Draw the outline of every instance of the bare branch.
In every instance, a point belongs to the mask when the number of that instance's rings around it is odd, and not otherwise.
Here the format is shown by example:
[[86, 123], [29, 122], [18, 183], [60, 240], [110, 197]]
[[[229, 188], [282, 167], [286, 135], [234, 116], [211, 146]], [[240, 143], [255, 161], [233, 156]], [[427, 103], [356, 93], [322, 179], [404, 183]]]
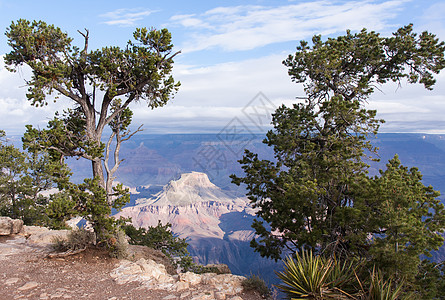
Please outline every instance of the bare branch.
[[[144, 124], [141, 124], [138, 128], [138, 129], [133, 132], [128, 136], [122, 139], [122, 143], [123, 142], [128, 140], [138, 132], [140, 132], [146, 130], [142, 128]], [[124, 133], [126, 134], [122, 136], [125, 136], [130, 132], [126, 133]]]
[[113, 139], [116, 134], [114, 131], [110, 136], [107, 142], [105, 152], [104, 165], [108, 176], [109, 173], [110, 175], [110, 170], [108, 160], [109, 160], [110, 148], [111, 144]]
[[84, 28], [86, 33], [84, 33], [79, 30], [78, 29], [78, 33], [79, 33], [83, 36], [85, 41], [84, 48], [82, 52], [82, 56], [85, 57], [87, 53], [88, 49], [89, 32], [89, 30], [85, 28]]

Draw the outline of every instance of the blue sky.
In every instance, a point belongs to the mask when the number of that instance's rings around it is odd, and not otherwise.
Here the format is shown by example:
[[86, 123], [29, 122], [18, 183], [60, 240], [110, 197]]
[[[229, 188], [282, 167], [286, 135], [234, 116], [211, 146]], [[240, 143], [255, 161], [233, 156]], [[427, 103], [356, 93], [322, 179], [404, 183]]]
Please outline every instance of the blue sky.
[[[134, 103], [134, 125], [144, 124], [147, 133], [180, 133], [219, 132], [230, 127], [242, 131], [265, 131], [268, 127], [268, 116], [258, 114], [262, 107], [269, 111], [283, 103], [288, 105], [296, 101], [294, 97], [303, 96], [302, 87], [291, 82], [281, 61], [293, 52], [301, 39], [309, 40], [315, 33], [330, 37], [344, 34], [346, 29], [357, 31], [364, 27], [389, 35], [398, 28], [413, 22], [417, 33], [427, 29], [445, 41], [445, 1], [404, 1], [400, 0], [374, 1], [219, 1], [45, 1], [0, 0], [0, 31], [4, 32], [11, 22], [20, 18], [43, 20], [61, 28], [74, 38], [74, 44], [82, 45], [82, 39], [76, 30], [86, 28], [90, 31], [90, 49], [112, 45], [125, 46], [136, 27], [167, 27], [172, 33], [176, 49], [182, 51], [175, 61], [174, 76], [183, 83], [179, 92], [167, 106], [153, 110], [148, 109], [143, 103]], [[434, 92], [425, 91], [421, 86], [386, 85], [369, 100], [368, 107], [376, 109], [387, 122], [382, 128], [381, 132], [410, 132], [445, 133], [445, 74], [440, 74]], [[25, 67], [14, 75], [5, 70], [0, 59], [0, 129], [6, 130], [8, 134], [22, 134], [26, 124], [43, 127], [56, 110], [60, 110], [71, 105], [69, 101], [61, 100], [44, 108], [34, 108], [25, 101], [26, 88], [24, 82], [31, 75]], [[0, 37], [0, 56], [10, 51], [3, 33]]]

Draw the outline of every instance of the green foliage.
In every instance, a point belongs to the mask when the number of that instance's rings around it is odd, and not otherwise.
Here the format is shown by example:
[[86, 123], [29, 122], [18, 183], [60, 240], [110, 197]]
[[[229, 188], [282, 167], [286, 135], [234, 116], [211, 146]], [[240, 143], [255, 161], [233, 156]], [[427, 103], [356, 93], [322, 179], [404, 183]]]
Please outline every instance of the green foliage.
[[[256, 215], [269, 224], [270, 230], [259, 220], [252, 225], [260, 237], [259, 241], [254, 240], [251, 245], [263, 255], [279, 259], [283, 247], [290, 247], [293, 252], [305, 245], [315, 247], [321, 243], [323, 249], [329, 245], [336, 246], [335, 252], [360, 250], [359, 245], [351, 244], [361, 232], [361, 228], [351, 228], [347, 223], [343, 225], [337, 220], [340, 216], [345, 219], [350, 219], [352, 198], [350, 186], [364, 180], [367, 165], [361, 161], [365, 150], [372, 151], [372, 146], [366, 138], [370, 131], [377, 132], [379, 120], [374, 119], [375, 112], [361, 109], [358, 101], [351, 102], [343, 101], [341, 97], [336, 96], [323, 103], [310, 103], [294, 105], [293, 108], [279, 107], [273, 116], [274, 131], [269, 131], [264, 142], [274, 148], [277, 163], [259, 159], [257, 155], [248, 151], [240, 162], [245, 173], [245, 178], [232, 177], [235, 184], [246, 184], [249, 198], [254, 207], [261, 208]], [[278, 217], [284, 215], [289, 218]]]
[[[51, 202], [51, 198], [47, 196], [43, 196], [42, 192], [46, 191], [67, 180], [69, 176], [70, 172], [66, 165], [56, 161], [52, 161], [47, 153], [26, 147], [27, 152], [23, 152], [16, 148], [14, 145], [0, 142], [0, 211], [2, 215], [6, 215], [15, 218], [20, 218], [28, 225], [45, 225], [50, 221], [45, 212], [47, 205]], [[1, 137], [6, 135], [1, 130]]]
[[111, 107], [111, 112], [118, 112], [116, 116], [113, 120], [110, 121], [109, 126], [112, 130], [114, 132], [122, 132], [127, 130], [129, 125], [131, 124], [133, 113], [128, 107], [123, 110], [119, 110], [122, 106], [122, 102], [120, 99], [116, 99], [112, 102]]
[[221, 273], [219, 269], [216, 267], [199, 265], [192, 262], [191, 257], [187, 257], [187, 260], [184, 268], [182, 269], [185, 271], [189, 271], [197, 274], [214, 273], [219, 274], [223, 274], [225, 273]]
[[[26, 81], [28, 88], [27, 99], [35, 106], [48, 105], [48, 96], [56, 94], [56, 98], [62, 96], [72, 101], [74, 108], [66, 110], [61, 116], [56, 112], [54, 119], [49, 121], [46, 129], [40, 130], [28, 125], [23, 140], [24, 146], [32, 152], [46, 152], [51, 161], [63, 164], [65, 157], [77, 157], [92, 161], [92, 179], [86, 179], [83, 184], [75, 185], [70, 183], [65, 173], [60, 169], [60, 177], [57, 182], [59, 188], [67, 191], [69, 195], [54, 197], [46, 211], [50, 217], [50, 227], [63, 227], [63, 223], [70, 215], [80, 215], [92, 223], [99, 241], [106, 242], [116, 234], [119, 222], [110, 217], [112, 208], [119, 209], [129, 200], [129, 195], [122, 185], [113, 187], [114, 174], [122, 160], [119, 160], [119, 151], [121, 143], [132, 136], [128, 128], [131, 122], [132, 113], [128, 106], [134, 101], [146, 100], [149, 108], [162, 107], [178, 90], [180, 83], [174, 81], [172, 76], [173, 58], [179, 53], [172, 53], [171, 35], [167, 29], [136, 29], [133, 36], [134, 41], [129, 41], [125, 48], [115, 47], [106, 47], [93, 51], [89, 51], [89, 31], [79, 32], [84, 38], [83, 50], [72, 44], [73, 40], [59, 28], [41, 21], [30, 21], [21, 19], [8, 26], [6, 33], [11, 52], [5, 55], [5, 63], [8, 70], [14, 72], [19, 66], [26, 65], [32, 69], [32, 78]], [[112, 134], [107, 144], [102, 143], [102, 133], [107, 124], [112, 128]], [[115, 137], [114, 166], [109, 168], [110, 145]], [[106, 172], [106, 180], [104, 174], [104, 167]]]
[[268, 132], [264, 143], [274, 148], [276, 162], [261, 160], [256, 154], [247, 151], [241, 162], [246, 177], [231, 176], [235, 184], [245, 184], [252, 204], [259, 209], [253, 227], [260, 238], [252, 240], [252, 246], [263, 255], [279, 259], [284, 248], [294, 251], [306, 247], [323, 250], [327, 249], [338, 256], [365, 255], [368, 247], [367, 234], [375, 228], [367, 228], [370, 224], [365, 211], [356, 203], [357, 190], [368, 182], [367, 173], [368, 166], [362, 160], [375, 151], [367, 138], [376, 133], [382, 120], [375, 119], [376, 111], [366, 109], [361, 106], [373, 91], [373, 86], [392, 80], [397, 82], [407, 77], [409, 82], [420, 82], [430, 89], [434, 83], [431, 73], [437, 73], [445, 66], [444, 53], [445, 46], [429, 33], [423, 33], [418, 37], [413, 33], [411, 25], [400, 29], [392, 37], [384, 38], [373, 32], [363, 30], [359, 33], [329, 39], [324, 43], [319, 36], [314, 36], [312, 48], [304, 40], [294, 53], [284, 63], [289, 69], [289, 74], [296, 83], [304, 83], [307, 98], [304, 103], [294, 104], [292, 108], [281, 106], [273, 116], [274, 130]]
[[445, 261], [434, 263], [427, 260], [423, 260], [419, 267], [419, 271], [416, 276], [416, 280], [413, 286], [409, 290], [414, 292], [418, 299], [445, 299]]
[[[114, 249], [116, 243], [110, 243], [118, 233], [118, 228], [124, 221], [114, 219], [111, 215], [111, 209], [120, 210], [129, 200], [129, 191], [119, 184], [112, 188], [112, 193], [106, 193], [105, 189], [99, 185], [99, 178], [87, 179], [81, 184], [72, 184], [69, 180], [70, 172], [66, 165], [62, 162], [60, 152], [52, 152], [52, 148], [46, 152], [42, 150], [42, 143], [37, 141], [46, 132], [34, 130], [29, 125], [28, 130], [23, 139], [24, 147], [28, 152], [22, 152], [12, 145], [0, 144], [0, 166], [2, 171], [0, 175], [0, 211], [6, 215], [24, 220], [25, 224], [43, 225], [56, 229], [61, 229], [67, 227], [65, 222], [73, 217], [81, 216], [91, 223], [96, 233], [98, 241]], [[60, 191], [43, 197], [41, 192], [57, 186]], [[113, 201], [109, 204], [108, 197], [112, 197]], [[79, 121], [76, 117], [72, 122]], [[64, 138], [61, 130], [60, 137]]]
[[48, 122], [47, 129], [37, 129], [30, 125], [26, 125], [26, 131], [23, 138], [23, 143], [25, 147], [35, 150], [46, 151], [50, 154], [50, 157], [55, 161], [63, 159], [63, 157], [83, 157], [92, 160], [103, 157], [105, 146], [102, 142], [89, 139], [86, 132], [86, 117], [79, 107], [75, 109], [69, 109], [63, 112], [61, 116], [56, 112], [55, 117]]
[[[148, 229], [142, 228], [137, 229], [131, 225], [127, 225], [123, 226], [124, 231], [130, 238], [129, 244], [131, 244], [147, 246], [154, 249], [162, 251], [169, 259], [174, 266], [179, 267], [186, 271], [190, 270], [194, 271], [194, 265], [187, 249], [188, 244], [185, 239], [182, 239], [174, 235], [170, 228], [171, 228], [171, 224], [167, 223], [165, 226], [159, 221], [158, 225], [154, 227], [149, 227]], [[205, 271], [199, 267], [195, 269], [198, 273], [202, 273]]]
[[95, 239], [93, 243], [106, 247], [113, 257], [123, 258], [126, 256], [127, 244], [123, 233], [119, 228], [128, 220], [124, 219], [116, 220], [111, 214], [111, 208], [119, 210], [129, 201], [129, 192], [120, 185], [115, 187], [113, 196], [115, 200], [110, 208], [108, 203], [105, 190], [99, 184], [98, 178], [86, 179], [80, 184], [74, 184], [70, 183], [65, 193], [61, 193], [52, 197], [52, 200], [46, 208], [46, 212], [50, 220], [49, 224], [54, 228], [64, 228], [65, 221], [75, 216], [81, 216], [93, 226]]
[[[59, 28], [41, 21], [31, 21], [21, 19], [16, 22], [12, 22], [6, 33], [8, 44], [13, 50], [5, 56], [5, 63], [12, 72], [15, 66], [26, 64], [30, 66], [33, 71], [32, 79], [28, 82], [29, 88], [27, 96], [31, 101], [33, 105], [47, 105], [46, 96], [55, 91], [77, 102], [81, 102], [78, 98], [85, 97], [81, 93], [85, 88], [87, 82], [105, 92], [107, 98], [111, 99], [115, 96], [131, 94], [132, 100], [140, 98], [149, 100], [149, 106], [154, 108], [165, 104], [171, 94], [179, 86], [170, 75], [172, 68], [173, 59], [169, 55], [172, 49], [171, 36], [167, 29], [157, 30], [137, 29], [134, 35], [135, 42], [129, 41], [124, 50], [117, 47], [107, 47], [91, 52], [85, 47], [82, 51], [77, 47], [71, 44], [73, 40]], [[88, 37], [88, 32], [84, 36], [87, 47]], [[79, 76], [89, 74], [83, 78]]]
[[290, 55], [283, 63], [289, 68], [289, 74], [295, 83], [304, 83], [305, 91], [310, 98], [324, 101], [326, 96], [333, 93], [341, 96], [348, 101], [354, 99], [363, 100], [373, 93], [376, 85], [392, 81], [397, 82], [405, 78], [411, 83], [421, 82], [427, 89], [431, 89], [435, 82], [433, 75], [439, 73], [445, 66], [444, 52], [445, 48], [444, 42], [439, 42], [435, 35], [425, 31], [419, 35], [413, 32], [413, 26], [410, 24], [397, 30], [391, 37], [381, 37], [379, 33], [373, 31], [369, 32], [365, 29], [358, 33], [353, 34], [348, 30], [346, 35], [335, 38], [330, 38], [323, 42], [321, 36], [317, 35], [312, 38], [312, 47], [305, 41], [301, 41], [294, 55]]
[[389, 300], [405, 299], [404, 300], [412, 299], [412, 295], [403, 295], [403, 285], [396, 285], [390, 280], [384, 280], [384, 276], [379, 272], [374, 269], [373, 270], [370, 277], [370, 285], [367, 292], [362, 298], [372, 300], [374, 299]]
[[269, 298], [271, 294], [271, 292], [264, 280], [259, 277], [260, 276], [254, 275], [249, 276], [249, 277], [242, 281], [242, 285], [244, 290], [247, 291], [254, 291], [264, 298]]
[[52, 229], [67, 229], [66, 221], [68, 221], [72, 218], [78, 215], [78, 213], [75, 209], [76, 203], [65, 190], [62, 192], [50, 195], [50, 200], [46, 207], [44, 212], [48, 219], [45, 225]]
[[444, 239], [441, 234], [445, 227], [445, 213], [444, 206], [437, 197], [441, 194], [431, 187], [427, 187], [421, 182], [422, 176], [417, 168], [408, 169], [401, 164], [397, 155], [387, 163], [387, 169], [369, 181], [368, 185], [362, 186], [363, 190], [356, 199], [357, 205], [364, 206], [360, 209], [368, 213], [367, 221], [372, 227], [368, 228], [368, 232], [373, 232], [373, 240], [368, 254], [371, 258], [372, 263], [376, 265], [386, 275], [390, 274], [396, 278], [407, 280], [413, 282], [419, 267], [421, 254], [429, 256], [432, 250], [436, 250], [443, 245]]
[[[89, 31], [79, 32], [84, 38], [83, 50], [72, 44], [73, 40], [59, 28], [41, 21], [31, 21], [21, 19], [12, 23], [5, 33], [12, 51], [4, 56], [7, 70], [14, 71], [20, 66], [27, 65], [32, 69], [32, 78], [26, 81], [28, 88], [27, 96], [33, 106], [48, 105], [48, 96], [55, 94], [70, 99], [74, 105], [74, 109], [69, 109], [61, 115], [57, 113], [46, 129], [40, 130], [28, 126], [24, 138], [24, 146], [48, 152], [51, 159], [63, 161], [65, 157], [77, 157], [92, 161], [92, 177], [97, 178], [101, 187], [105, 189], [108, 206], [113, 206], [113, 195], [112, 184], [116, 170], [120, 163], [119, 152], [121, 142], [131, 137], [128, 128], [131, 122], [132, 113], [128, 106], [134, 101], [146, 100], [149, 108], [163, 107], [179, 88], [179, 82], [175, 82], [172, 76], [173, 58], [179, 53], [172, 53], [171, 35], [167, 29], [137, 29], [133, 36], [135, 41], [129, 41], [125, 48], [115, 47], [106, 47], [93, 51], [89, 51]], [[108, 161], [111, 141], [114, 136], [116, 140], [114, 155], [115, 163], [114, 168], [109, 168]], [[108, 124], [113, 131], [108, 144], [102, 143], [102, 132]], [[108, 179], [104, 178], [104, 167]]]
[[261, 160], [258, 155], [247, 150], [241, 162], [245, 177], [231, 176], [234, 183], [247, 185], [248, 197], [257, 211], [258, 218], [252, 225], [258, 236], [250, 243], [261, 255], [279, 259], [285, 251], [297, 252], [306, 249], [345, 261], [356, 258], [367, 258], [369, 267], [375, 265], [380, 269], [385, 280], [394, 275], [393, 280], [398, 283], [404, 280], [413, 283], [420, 264], [419, 255], [438, 248], [444, 241], [440, 234], [445, 229], [444, 208], [437, 198], [439, 194], [430, 187], [425, 187], [421, 182], [421, 173], [417, 170], [403, 167], [397, 157], [391, 160], [380, 176], [371, 178], [367, 175], [369, 166], [364, 162], [374, 157], [377, 150], [372, 147], [369, 139], [378, 132], [379, 126], [383, 121], [376, 118], [376, 111], [364, 109], [364, 104], [377, 86], [391, 81], [400, 82], [405, 79], [410, 83], [420, 83], [430, 90], [435, 82], [433, 75], [439, 73], [445, 66], [445, 44], [426, 31], [419, 35], [412, 32], [412, 24], [398, 30], [390, 37], [382, 37], [377, 33], [364, 30], [353, 35], [349, 30], [346, 35], [322, 41], [321, 36], [313, 36], [312, 45], [302, 40], [295, 54], [290, 56], [283, 62], [289, 69], [289, 75], [295, 83], [303, 83], [307, 97], [302, 103], [294, 104], [292, 108], [281, 106], [273, 115], [273, 130], [268, 132], [264, 143], [273, 148], [275, 155], [275, 161]]
[[114, 244], [109, 242], [110, 237], [111, 238], [115, 239], [114, 235], [118, 230], [121, 225], [123, 225], [126, 220], [117, 220], [111, 216], [111, 208], [118, 210], [122, 208], [129, 200], [129, 194], [128, 189], [123, 189], [121, 184], [115, 188], [115, 193], [113, 196], [116, 198], [111, 207], [107, 201], [105, 189], [99, 185], [99, 180], [97, 177], [93, 179], [85, 179], [83, 184], [74, 185], [76, 184], [71, 184], [68, 190], [71, 200], [75, 203], [74, 210], [78, 215], [83, 217], [91, 223], [97, 236], [97, 241], [100, 243], [106, 243], [107, 246]]
[[344, 262], [342, 263], [335, 259], [331, 258], [325, 258], [321, 256], [315, 256], [309, 251], [302, 251], [301, 256], [297, 253], [295, 259], [289, 257], [284, 261], [285, 265], [284, 271], [276, 274], [284, 282], [277, 287], [286, 294], [287, 299], [342, 299], [367, 300], [382, 299], [386, 300], [407, 299], [412, 299], [413, 295], [408, 293], [403, 293], [403, 283], [396, 284], [390, 279], [385, 279], [381, 272], [373, 268], [371, 273], [367, 274], [360, 271], [362, 263]]
[[361, 264], [349, 262], [341, 262], [332, 258], [327, 259], [321, 256], [314, 256], [311, 251], [302, 251], [301, 255], [296, 253], [296, 260], [290, 257], [284, 260], [285, 267], [283, 272], [277, 273], [278, 277], [282, 280], [283, 284], [276, 286], [286, 294], [289, 299], [349, 299], [349, 294], [354, 291], [352, 283], [356, 278], [356, 272]]
[[2, 205], [2, 213], [13, 218], [19, 218], [24, 216], [29, 208], [26, 202], [26, 197], [31, 191], [32, 187], [31, 182], [32, 180], [27, 173], [26, 155], [12, 145], [8, 145], [2, 144], [0, 147], [0, 164], [1, 168], [0, 187], [0, 202]]

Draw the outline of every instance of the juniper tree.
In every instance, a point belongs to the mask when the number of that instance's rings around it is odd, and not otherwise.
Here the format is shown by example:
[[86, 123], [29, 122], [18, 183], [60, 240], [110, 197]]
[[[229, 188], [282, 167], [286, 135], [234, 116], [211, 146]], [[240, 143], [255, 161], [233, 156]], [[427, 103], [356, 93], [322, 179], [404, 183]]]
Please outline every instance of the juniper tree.
[[[178, 53], [172, 53], [171, 35], [167, 29], [160, 30], [141, 28], [136, 30], [133, 35], [134, 40], [128, 42], [125, 48], [113, 46], [91, 51], [89, 47], [89, 30], [79, 31], [83, 39], [82, 49], [72, 44], [74, 40], [59, 28], [41, 21], [31, 21], [21, 19], [12, 23], [6, 32], [11, 52], [5, 55], [5, 62], [8, 70], [15, 71], [19, 65], [28, 65], [32, 71], [32, 77], [26, 81], [28, 88], [27, 98], [35, 107], [47, 105], [54, 95], [55, 102], [60, 96], [73, 102], [73, 109], [67, 110], [62, 117], [58, 115], [49, 123], [48, 130], [42, 134], [37, 130], [29, 126], [27, 139], [33, 141], [37, 140], [56, 157], [81, 157], [91, 161], [93, 177], [97, 177], [99, 185], [110, 193], [110, 187], [104, 177], [104, 150], [109, 149], [102, 141], [102, 136], [106, 126], [110, 124], [115, 138], [123, 134], [129, 124], [118, 130], [122, 131], [117, 135], [115, 130], [122, 126], [122, 116], [129, 117], [129, 105], [134, 101], [146, 100], [148, 107], [153, 109], [165, 105], [177, 90], [180, 84], [171, 77], [173, 59]], [[108, 203], [111, 207], [111, 195], [107, 194]], [[112, 168], [106, 167], [110, 178]], [[119, 165], [119, 158], [114, 164]]]
[[[240, 162], [244, 171], [244, 177], [232, 175], [233, 183], [246, 185], [248, 197], [257, 211], [257, 218], [252, 226], [258, 236], [250, 243], [261, 255], [279, 259], [284, 250], [298, 251], [304, 248], [312, 248], [315, 252], [340, 257], [369, 256], [370, 237], [383, 224], [367, 217], [370, 210], [375, 209], [376, 204], [370, 197], [368, 202], [357, 201], [359, 194], [367, 191], [361, 188], [368, 185], [371, 179], [367, 175], [368, 166], [364, 159], [373, 159], [375, 151], [369, 140], [378, 130], [383, 120], [376, 119], [376, 111], [367, 109], [363, 106], [377, 86], [393, 81], [399, 83], [405, 79], [410, 83], [420, 83], [431, 90], [435, 82], [434, 75], [445, 67], [444, 51], [445, 47], [432, 33], [424, 32], [418, 35], [412, 31], [412, 24], [399, 29], [388, 38], [372, 31], [363, 30], [354, 34], [349, 31], [345, 35], [323, 41], [321, 36], [313, 36], [312, 45], [305, 41], [300, 42], [295, 55], [290, 55], [284, 62], [292, 81], [303, 84], [307, 98], [291, 107], [282, 106], [274, 113], [272, 122], [274, 129], [268, 132], [264, 143], [273, 148], [275, 155], [275, 161], [262, 160], [258, 155], [247, 150]], [[424, 249], [436, 249], [441, 239], [435, 229], [443, 228], [443, 222], [436, 227], [428, 227], [419, 215], [414, 226], [420, 226], [426, 231], [421, 236]], [[436, 205], [437, 200], [427, 195], [430, 191], [420, 188], [412, 196], [414, 200], [409, 204], [416, 208], [421, 201], [426, 201], [425, 207]], [[373, 215], [380, 218], [387, 218], [387, 214]], [[435, 212], [443, 215], [443, 210], [439, 209]]]
[[50, 196], [43, 194], [53, 188], [65, 185], [68, 180], [70, 173], [69, 168], [64, 164], [52, 161], [47, 153], [35, 150], [31, 151], [22, 151], [7, 141], [4, 131], [0, 131], [0, 214], [22, 219], [28, 225], [38, 225], [48, 224], [49, 220], [45, 212]]
[[[129, 198], [128, 192], [121, 185], [113, 186], [114, 175], [120, 163], [119, 152], [121, 143], [140, 129], [129, 131], [132, 113], [129, 107], [132, 102], [145, 100], [149, 108], [153, 109], [165, 105], [178, 89], [180, 84], [172, 78], [173, 59], [179, 52], [173, 53], [170, 32], [166, 29], [136, 29], [131, 40], [122, 48], [115, 46], [106, 47], [96, 50], [89, 50], [89, 30], [79, 31], [83, 39], [82, 48], [75, 46], [71, 37], [59, 28], [41, 21], [31, 21], [21, 19], [12, 23], [6, 32], [11, 52], [5, 55], [5, 63], [9, 71], [15, 71], [19, 66], [26, 65], [31, 68], [32, 76], [26, 82], [28, 86], [27, 99], [37, 108], [61, 97], [68, 99], [73, 103], [72, 107], [60, 114], [56, 112], [55, 117], [48, 124], [47, 128], [40, 130], [29, 125], [22, 141], [25, 147], [47, 151], [53, 161], [63, 162], [66, 157], [78, 157], [91, 161], [93, 179], [87, 179], [80, 185], [69, 183], [63, 188], [70, 194], [65, 197], [54, 198], [48, 213], [56, 217], [60, 220], [64, 220], [64, 213], [75, 213], [85, 217], [92, 222], [99, 240], [108, 238], [115, 230], [116, 222], [110, 218], [112, 208], [120, 208]], [[111, 135], [106, 143], [101, 142], [106, 125], [110, 127]], [[114, 165], [110, 161], [110, 156], [114, 157]], [[115, 149], [111, 148], [114, 139]]]

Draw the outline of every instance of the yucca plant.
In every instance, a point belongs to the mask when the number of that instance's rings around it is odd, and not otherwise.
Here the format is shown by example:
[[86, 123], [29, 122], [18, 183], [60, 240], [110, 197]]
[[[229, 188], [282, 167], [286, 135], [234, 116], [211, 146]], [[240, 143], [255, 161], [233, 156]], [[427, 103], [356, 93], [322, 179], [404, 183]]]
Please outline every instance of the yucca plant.
[[365, 293], [361, 299], [366, 300], [406, 300], [413, 299], [413, 295], [409, 294], [403, 294], [403, 284], [397, 285], [390, 280], [384, 280], [382, 274], [374, 268], [371, 274], [370, 279], [370, 283], [368, 291]]
[[355, 259], [347, 260], [338, 260], [334, 258], [331, 258], [332, 263], [331, 266], [328, 280], [330, 288], [340, 293], [344, 296], [349, 296], [349, 298], [354, 299], [352, 295], [356, 293], [357, 290], [359, 290], [360, 286], [357, 281], [357, 274], [360, 273], [363, 266], [363, 261]]
[[296, 252], [296, 260], [289, 257], [284, 260], [285, 267], [283, 272], [278, 272], [277, 275], [284, 283], [276, 286], [285, 293], [288, 299], [349, 299], [348, 294], [341, 289], [344, 284], [349, 282], [354, 278], [355, 266], [351, 263], [340, 263], [334, 259], [326, 259], [320, 256], [314, 256], [311, 251], [302, 251], [301, 255]]

